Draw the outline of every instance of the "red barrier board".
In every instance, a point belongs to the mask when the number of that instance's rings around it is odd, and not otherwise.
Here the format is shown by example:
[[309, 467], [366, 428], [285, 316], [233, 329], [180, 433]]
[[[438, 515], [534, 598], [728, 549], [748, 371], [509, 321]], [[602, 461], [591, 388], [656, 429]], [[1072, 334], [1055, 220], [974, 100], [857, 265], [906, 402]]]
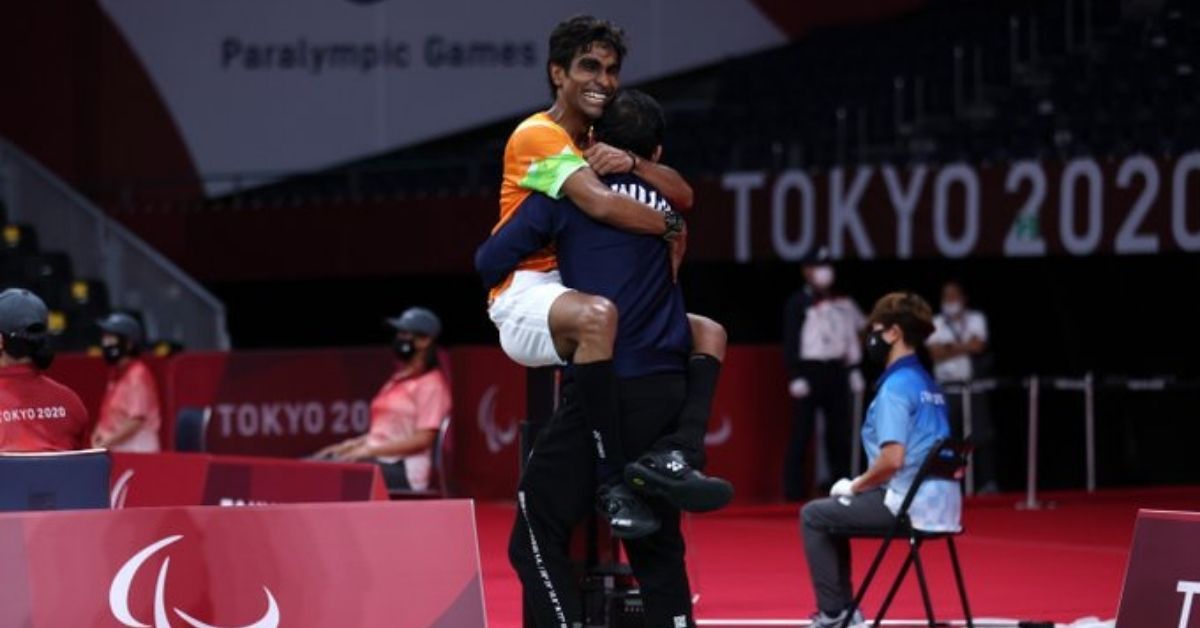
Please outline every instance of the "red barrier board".
[[1116, 622], [1117, 628], [1140, 628], [1152, 626], [1187, 628], [1200, 628], [1200, 513], [1139, 510]]
[[525, 369], [508, 359], [500, 349], [492, 347], [470, 347], [454, 349], [455, 378], [452, 385], [454, 414], [452, 429], [454, 440], [454, 455], [451, 461], [452, 486], [457, 494], [487, 499], [511, 499], [515, 497], [519, 466], [519, 428], [526, 415]]
[[384, 500], [388, 498], [381, 472], [376, 465], [298, 461], [264, 458], [172, 453], [164, 454], [114, 454], [110, 485], [110, 500], [114, 508], [157, 506], [215, 505], [236, 506], [261, 504]]
[[167, 453], [163, 454], [139, 454], [111, 453], [112, 464], [110, 478], [110, 502], [113, 508], [147, 507], [152, 506], [188, 506], [205, 504], [203, 500], [211, 455], [202, 454]]
[[477, 539], [471, 501], [448, 500], [370, 504], [294, 505], [245, 508], [182, 507], [100, 511], [0, 514], [0, 626], [151, 626], [156, 628], [217, 626], [302, 627], [484, 626], [485, 620]]
[[214, 456], [209, 465], [203, 501], [205, 505], [237, 505], [275, 503], [384, 500], [388, 498], [380, 469], [375, 464], [350, 464], [296, 461], [246, 457]]
[[395, 368], [395, 358], [385, 349], [344, 349], [340, 350], [184, 354], [174, 359], [168, 369], [171, 393], [168, 405], [174, 413], [185, 407], [210, 407], [212, 411], [207, 434], [207, 449], [214, 453], [298, 457], [310, 454], [327, 444], [365, 432], [370, 424], [369, 403]]
[[[783, 458], [791, 427], [791, 404], [786, 392], [786, 375], [778, 346], [733, 346], [728, 352], [722, 373], [706, 440], [710, 460], [706, 472], [732, 480], [739, 504], [777, 501], [781, 496]], [[518, 427], [525, 414], [525, 371], [506, 357], [497, 347], [458, 348], [453, 352], [455, 367], [454, 387], [455, 486], [462, 494], [481, 499], [510, 499], [515, 495], [519, 450]]]
[[786, 391], [786, 376], [782, 354], [777, 346], [744, 346], [730, 348], [723, 366], [706, 437], [708, 464], [704, 472], [730, 480], [735, 486], [735, 503], [758, 503], [778, 501], [782, 496], [783, 462], [792, 424], [791, 400]]
[[[364, 431], [369, 423], [369, 402], [392, 371], [394, 359], [386, 349], [325, 350], [185, 354], [165, 362], [164, 418], [173, 418], [181, 407], [212, 408], [206, 439], [213, 453], [298, 458], [324, 445]], [[774, 501], [781, 497], [781, 468], [791, 424], [791, 402], [786, 393], [786, 376], [778, 346], [731, 346], [722, 373], [708, 435], [710, 461], [707, 471], [734, 481], [738, 503]], [[525, 417], [525, 370], [508, 359], [497, 347], [458, 347], [448, 353], [454, 365], [451, 379], [454, 407], [450, 432], [449, 485], [454, 494], [487, 499], [511, 499], [515, 493], [519, 460], [519, 424]], [[98, 360], [79, 358], [87, 363], [60, 371], [67, 386], [90, 385], [104, 373], [85, 373]]]

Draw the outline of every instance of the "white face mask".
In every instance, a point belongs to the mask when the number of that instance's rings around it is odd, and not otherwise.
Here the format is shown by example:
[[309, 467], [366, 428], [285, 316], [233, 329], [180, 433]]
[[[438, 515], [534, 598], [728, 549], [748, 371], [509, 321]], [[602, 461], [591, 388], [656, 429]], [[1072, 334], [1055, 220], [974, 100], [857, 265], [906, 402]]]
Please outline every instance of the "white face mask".
[[814, 287], [821, 289], [827, 289], [835, 282], [835, 273], [832, 267], [828, 266], [820, 266], [813, 269], [812, 274], [812, 280]]
[[956, 301], [942, 302], [942, 311], [945, 315], [953, 317], [960, 315], [963, 311], [963, 306], [962, 302]]

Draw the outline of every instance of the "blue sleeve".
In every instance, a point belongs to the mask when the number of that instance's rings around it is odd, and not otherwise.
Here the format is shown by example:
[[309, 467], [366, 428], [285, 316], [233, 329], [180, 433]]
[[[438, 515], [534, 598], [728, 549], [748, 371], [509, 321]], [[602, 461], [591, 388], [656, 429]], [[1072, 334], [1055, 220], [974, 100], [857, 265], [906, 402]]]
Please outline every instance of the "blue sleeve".
[[478, 248], [475, 257], [475, 266], [485, 285], [490, 288], [500, 283], [515, 270], [520, 261], [551, 243], [558, 227], [556, 203], [540, 194], [533, 194], [521, 205], [512, 218]]
[[876, 428], [879, 447], [891, 442], [902, 444], [907, 443], [916, 407], [910, 388], [902, 380], [890, 382], [879, 391], [876, 402], [878, 410]]

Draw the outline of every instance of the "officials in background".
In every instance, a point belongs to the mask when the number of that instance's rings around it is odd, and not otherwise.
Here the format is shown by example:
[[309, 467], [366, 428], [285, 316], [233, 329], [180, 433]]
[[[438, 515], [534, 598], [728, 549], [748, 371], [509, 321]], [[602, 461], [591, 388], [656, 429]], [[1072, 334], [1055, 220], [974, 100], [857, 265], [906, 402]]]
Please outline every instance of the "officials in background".
[[85, 448], [89, 421], [87, 410], [76, 393], [45, 375], [43, 371], [51, 365], [54, 355], [48, 343], [48, 310], [43, 301], [31, 292], [21, 289], [7, 289], [0, 293], [0, 452], [51, 452]]
[[790, 298], [784, 309], [784, 355], [789, 378], [788, 392], [794, 401], [792, 434], [787, 450], [784, 468], [785, 497], [791, 502], [808, 498], [812, 482], [806, 471], [809, 462], [807, 457], [818, 411], [822, 411], [825, 419], [825, 442], [817, 445], [824, 445], [832, 477], [844, 477], [850, 474], [852, 424], [850, 405], [851, 393], [863, 392], [864, 382], [859, 367], [862, 355], [860, 335], [865, 326], [865, 317], [853, 300], [835, 291], [836, 274], [827, 250], [821, 249], [803, 263], [805, 285]]
[[92, 446], [122, 452], [151, 453], [160, 451], [161, 403], [157, 383], [141, 356], [142, 347], [145, 340], [143, 327], [137, 319], [127, 313], [115, 312], [97, 322], [101, 330], [101, 347], [102, 355], [109, 368], [107, 385], [101, 402], [99, 419], [91, 440]]
[[[989, 351], [989, 332], [987, 319], [983, 312], [968, 308], [968, 296], [961, 283], [951, 280], [944, 284], [941, 297], [941, 313], [934, 318], [935, 331], [928, 340], [928, 348], [933, 361], [935, 378], [943, 386], [969, 386], [978, 379], [991, 375], [991, 355]], [[981, 392], [970, 392], [971, 416], [971, 441], [975, 444], [974, 461], [974, 482], [980, 493], [989, 493], [997, 491], [994, 445], [994, 431], [987, 394]], [[951, 426], [959, 436], [964, 428], [963, 394], [953, 392], [946, 394]]]
[[367, 433], [324, 448], [315, 457], [346, 461], [374, 461], [381, 466], [386, 484], [390, 489], [411, 490], [425, 490], [430, 487], [433, 449], [441, 422], [451, 412], [451, 397], [448, 383], [439, 366], [437, 340], [441, 331], [441, 320], [430, 310], [423, 308], [409, 308], [398, 317], [387, 320], [395, 332], [392, 346], [397, 359], [396, 369], [370, 404], [370, 426]]

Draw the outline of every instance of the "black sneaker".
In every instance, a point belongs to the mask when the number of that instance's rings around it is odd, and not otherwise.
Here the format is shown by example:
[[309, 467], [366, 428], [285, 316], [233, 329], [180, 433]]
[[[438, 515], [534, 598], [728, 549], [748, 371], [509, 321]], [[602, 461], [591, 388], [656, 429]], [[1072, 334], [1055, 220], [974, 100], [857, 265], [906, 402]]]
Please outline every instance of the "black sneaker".
[[622, 539], [635, 539], [645, 537], [657, 531], [661, 525], [659, 519], [637, 495], [627, 486], [622, 483], [612, 486], [601, 486], [597, 492], [597, 509], [610, 524], [613, 536]]
[[683, 511], [702, 512], [715, 510], [726, 506], [731, 500], [734, 492], [732, 484], [724, 479], [707, 476], [692, 467], [679, 450], [661, 452], [650, 452], [626, 466], [624, 475], [627, 482], [637, 490], [650, 495], [662, 496]]

